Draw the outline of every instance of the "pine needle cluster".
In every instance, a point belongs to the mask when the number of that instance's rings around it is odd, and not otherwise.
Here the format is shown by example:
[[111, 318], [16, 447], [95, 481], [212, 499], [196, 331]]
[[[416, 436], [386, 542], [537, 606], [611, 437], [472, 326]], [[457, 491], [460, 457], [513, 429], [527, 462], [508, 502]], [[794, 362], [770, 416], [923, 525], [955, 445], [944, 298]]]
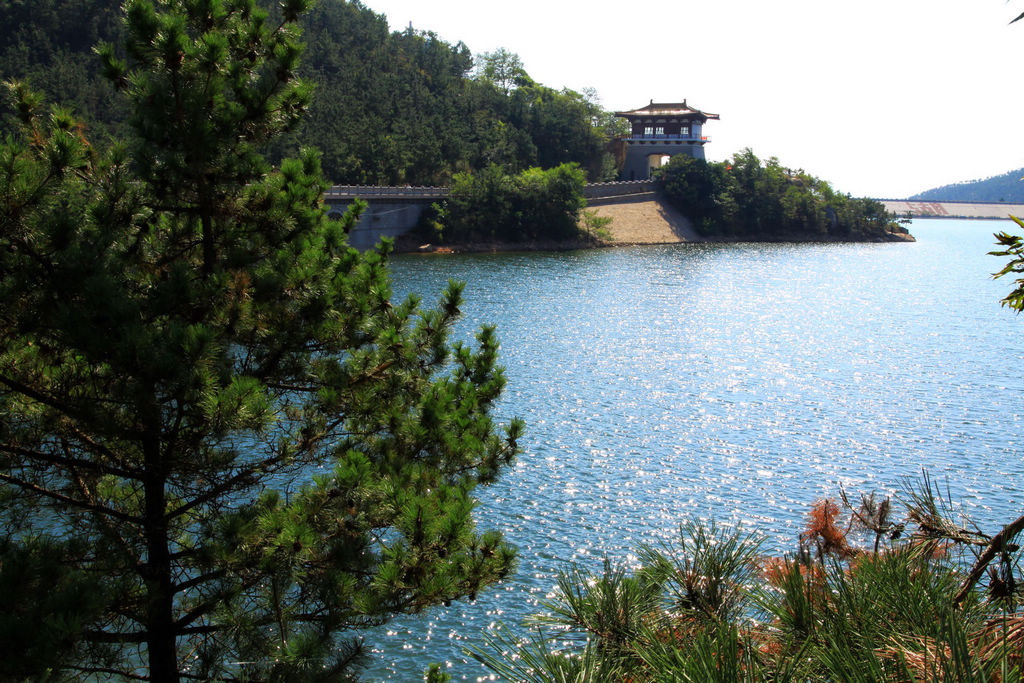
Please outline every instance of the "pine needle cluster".
[[684, 522], [674, 543], [640, 547], [640, 568], [633, 571], [607, 564], [597, 574], [574, 565], [560, 575], [554, 597], [544, 604], [545, 611], [530, 621], [527, 635], [503, 628], [470, 653], [503, 680], [551, 683], [565, 681], [830, 681], [1021, 681], [1024, 670], [1024, 611], [1020, 610], [1020, 550], [1011, 542], [1024, 526], [1022, 517], [991, 537], [974, 528], [927, 475], [919, 484], [908, 484], [898, 498], [905, 517], [896, 522], [891, 499], [867, 495], [854, 507], [842, 492], [843, 506], [831, 499], [814, 503], [794, 554], [780, 557], [762, 555], [762, 537], [710, 521]]
[[476, 531], [474, 487], [492, 482], [517, 454], [521, 423], [500, 427], [491, 415], [505, 382], [493, 328], [482, 328], [474, 345], [452, 344], [448, 337], [460, 312], [462, 284], [452, 282], [435, 308], [423, 308], [415, 297], [393, 303], [386, 264], [388, 244], [362, 255], [346, 244], [360, 205], [338, 222], [328, 219], [320, 199], [326, 187], [316, 152], [307, 149], [273, 169], [260, 154], [270, 140], [294, 128], [313, 91], [295, 76], [302, 50], [297, 22], [310, 0], [285, 0], [273, 15], [251, 0], [127, 0], [125, 44], [98, 49], [105, 75], [132, 107], [131, 137], [111, 148], [95, 149], [68, 110], [49, 108], [23, 84], [8, 84], [18, 120], [8, 122], [0, 156], [0, 678], [190, 680], [338, 680], [354, 675], [361, 649], [358, 630], [434, 605], [471, 597], [512, 571], [515, 553], [498, 533]]

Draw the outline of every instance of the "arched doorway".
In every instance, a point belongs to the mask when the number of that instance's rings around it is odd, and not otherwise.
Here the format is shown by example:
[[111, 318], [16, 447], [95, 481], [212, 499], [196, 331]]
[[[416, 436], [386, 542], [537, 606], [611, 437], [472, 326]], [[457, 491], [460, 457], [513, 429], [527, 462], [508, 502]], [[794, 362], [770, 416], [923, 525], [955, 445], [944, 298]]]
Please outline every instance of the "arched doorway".
[[647, 156], [648, 177], [653, 176], [654, 172], [669, 163], [671, 155], [659, 152]]

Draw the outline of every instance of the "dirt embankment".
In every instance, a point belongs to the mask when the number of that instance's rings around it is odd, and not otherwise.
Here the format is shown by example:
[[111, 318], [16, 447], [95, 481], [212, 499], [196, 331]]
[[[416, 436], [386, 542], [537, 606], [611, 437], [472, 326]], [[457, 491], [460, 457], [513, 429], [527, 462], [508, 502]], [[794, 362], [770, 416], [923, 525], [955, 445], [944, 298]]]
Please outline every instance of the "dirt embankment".
[[691, 221], [652, 191], [628, 197], [623, 197], [606, 200], [591, 200], [588, 210], [596, 212], [598, 216], [612, 218], [611, 223], [607, 227], [616, 245], [655, 244], [666, 244], [688, 242], [703, 242], [707, 240], [696, 231]]

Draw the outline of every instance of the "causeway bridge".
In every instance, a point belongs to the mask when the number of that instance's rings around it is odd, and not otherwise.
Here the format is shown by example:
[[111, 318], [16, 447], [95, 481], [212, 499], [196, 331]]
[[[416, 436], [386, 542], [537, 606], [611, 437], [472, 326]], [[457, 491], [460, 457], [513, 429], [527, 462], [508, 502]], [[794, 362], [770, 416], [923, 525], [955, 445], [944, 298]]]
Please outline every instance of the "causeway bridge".
[[[323, 197], [330, 216], [340, 217], [350, 203], [357, 197], [368, 202], [368, 207], [350, 236], [350, 244], [360, 250], [371, 249], [383, 236], [395, 238], [410, 232], [416, 227], [425, 208], [448, 197], [450, 187], [437, 187], [338, 185], [330, 188]], [[931, 202], [879, 199], [888, 210], [900, 216], [929, 217], [1006, 219], [1012, 216], [1024, 217], [1024, 204], [949, 202]], [[587, 184], [583, 190], [589, 206], [622, 204], [653, 199], [657, 191], [656, 183], [649, 180]]]
[[[324, 195], [324, 201], [328, 206], [328, 214], [333, 217], [340, 217], [355, 198], [360, 198], [369, 204], [349, 237], [350, 245], [361, 250], [371, 249], [382, 237], [396, 238], [411, 231], [416, 227], [425, 208], [448, 197], [450, 188], [444, 187], [338, 185], [330, 188]], [[651, 196], [656, 190], [654, 181], [639, 181], [599, 183], [586, 184], [584, 194], [591, 206], [630, 200], [642, 196]]]
[[424, 209], [433, 203], [448, 198], [449, 187], [407, 187], [338, 185], [330, 188], [324, 195], [324, 201], [328, 206], [328, 215], [339, 219], [350, 203], [356, 198], [366, 201], [369, 205], [348, 237], [350, 245], [362, 251], [370, 249], [383, 237], [394, 238], [409, 232], [417, 226]]
[[1024, 217], [1024, 204], [1018, 204], [987, 202], [942, 202], [911, 200], [892, 200], [884, 199], [880, 200], [887, 210], [900, 216], [910, 215], [915, 218], [959, 218], [982, 219], [1007, 219], [1013, 216]]

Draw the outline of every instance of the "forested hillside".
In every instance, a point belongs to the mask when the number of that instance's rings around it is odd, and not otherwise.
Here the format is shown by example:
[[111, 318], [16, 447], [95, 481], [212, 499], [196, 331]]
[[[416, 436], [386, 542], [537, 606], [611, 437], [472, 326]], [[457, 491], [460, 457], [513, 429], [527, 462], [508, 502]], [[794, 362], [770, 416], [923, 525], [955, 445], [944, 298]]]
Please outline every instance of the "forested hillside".
[[908, 198], [913, 200], [934, 201], [994, 202], [1017, 203], [1024, 203], [1024, 168], [981, 180], [970, 181], [943, 186], [925, 191]]
[[94, 142], [102, 142], [123, 123], [126, 113], [123, 103], [100, 73], [99, 60], [91, 51], [99, 41], [115, 39], [121, 31], [120, 1], [114, 0], [8, 0], [0, 3], [0, 76], [5, 81], [12, 78], [25, 79], [52, 102], [67, 104], [89, 126], [89, 133]]
[[[501, 50], [475, 58], [467, 45], [446, 43], [432, 33], [412, 30], [390, 33], [386, 19], [356, 2], [321, 0], [303, 20], [307, 48], [301, 73], [317, 86], [311, 111], [298, 129], [268, 150], [275, 160], [303, 145], [322, 149], [324, 172], [333, 183], [374, 184], [447, 184], [455, 173], [481, 169], [495, 163], [513, 173], [535, 166], [550, 168], [566, 162], [578, 162], [591, 181], [613, 178], [615, 168], [609, 145], [618, 122], [589, 96], [568, 90], [556, 90], [533, 82], [513, 53]], [[119, 43], [120, 0], [9, 0], [0, 4], [0, 77], [26, 79], [52, 101], [67, 103], [89, 126], [92, 139], [101, 141], [114, 136], [126, 117], [101, 74], [91, 47], [103, 40]]]

